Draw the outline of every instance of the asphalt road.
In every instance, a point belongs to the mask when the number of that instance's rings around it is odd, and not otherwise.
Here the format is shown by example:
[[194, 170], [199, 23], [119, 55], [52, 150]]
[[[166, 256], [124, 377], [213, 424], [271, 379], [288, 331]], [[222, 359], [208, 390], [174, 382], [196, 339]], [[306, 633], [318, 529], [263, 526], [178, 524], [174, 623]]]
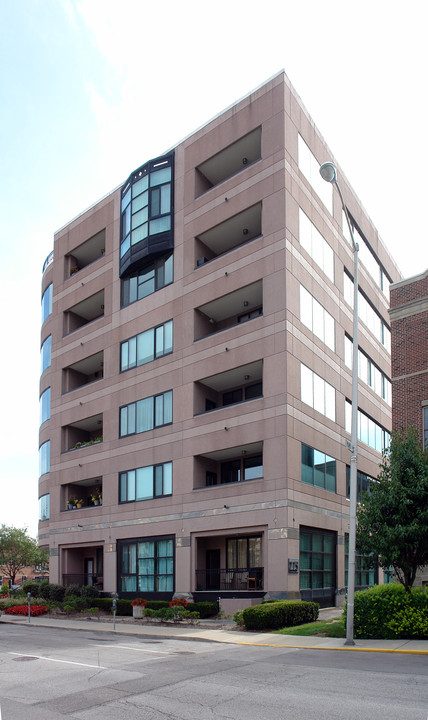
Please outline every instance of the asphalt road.
[[57, 720], [64, 718], [83, 720], [289, 720], [360, 720], [365, 719], [428, 720], [428, 656], [411, 655], [226, 645], [207, 642], [129, 637], [92, 631], [71, 631], [27, 626], [1, 625], [0, 630], [0, 720]]

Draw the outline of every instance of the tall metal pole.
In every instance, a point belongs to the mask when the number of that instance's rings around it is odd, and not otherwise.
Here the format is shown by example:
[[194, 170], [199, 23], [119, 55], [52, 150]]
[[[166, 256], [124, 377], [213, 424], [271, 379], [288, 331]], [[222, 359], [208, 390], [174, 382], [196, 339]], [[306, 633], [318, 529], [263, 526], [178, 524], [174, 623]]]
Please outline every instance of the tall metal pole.
[[347, 210], [337, 179], [336, 167], [331, 163], [327, 162], [320, 166], [320, 173], [323, 179], [335, 185], [338, 191], [350, 234], [353, 248], [354, 270], [353, 317], [353, 352], [352, 375], [352, 400], [350, 458], [350, 500], [349, 525], [348, 574], [347, 611], [346, 637], [345, 645], [355, 645], [354, 638], [354, 613], [355, 579], [356, 531], [357, 485], [357, 461], [358, 439], [358, 255], [359, 247], [354, 238], [354, 234]]

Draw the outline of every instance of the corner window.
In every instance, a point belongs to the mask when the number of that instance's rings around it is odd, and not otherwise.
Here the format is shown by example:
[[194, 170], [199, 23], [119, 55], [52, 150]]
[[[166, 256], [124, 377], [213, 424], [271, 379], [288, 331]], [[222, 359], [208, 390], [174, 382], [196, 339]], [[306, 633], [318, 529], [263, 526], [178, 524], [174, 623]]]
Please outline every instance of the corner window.
[[39, 476], [49, 472], [50, 468], [50, 441], [47, 441], [40, 446], [39, 451]]
[[44, 323], [47, 318], [52, 312], [52, 291], [53, 287], [51, 283], [46, 289], [42, 296], [41, 307], [42, 316], [41, 320], [42, 324]]
[[334, 352], [335, 338], [335, 332], [334, 319], [314, 297], [300, 284], [300, 318], [302, 323], [307, 327], [324, 343]]
[[52, 338], [50, 334], [43, 343], [41, 347], [41, 371], [40, 369], [41, 375], [51, 364], [51, 354]]
[[41, 394], [39, 403], [40, 407], [40, 425], [47, 420], [50, 419], [50, 408], [51, 388], [49, 387]]
[[169, 495], [172, 495], [172, 461], [157, 465], [152, 465], [135, 469], [120, 473], [119, 478], [119, 502], [122, 503], [146, 500]]
[[333, 198], [333, 191], [331, 183], [326, 183], [322, 178], [319, 172], [320, 165], [308, 146], [299, 133], [298, 138], [298, 163], [299, 169], [330, 213], [332, 213]]
[[50, 516], [50, 494], [46, 494], [39, 498], [39, 521], [49, 520]]
[[334, 254], [332, 249], [315, 226], [299, 207], [299, 240], [301, 245], [329, 279], [334, 283]]

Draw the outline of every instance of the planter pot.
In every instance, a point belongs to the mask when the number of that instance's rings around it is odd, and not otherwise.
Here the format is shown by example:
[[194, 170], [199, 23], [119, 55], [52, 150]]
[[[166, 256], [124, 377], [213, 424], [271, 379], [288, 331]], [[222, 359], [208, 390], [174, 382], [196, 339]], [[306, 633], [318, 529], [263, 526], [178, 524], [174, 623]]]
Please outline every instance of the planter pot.
[[139, 619], [143, 618], [143, 612], [144, 608], [141, 606], [133, 606], [132, 611], [133, 609], [133, 618]]
[[77, 503], [76, 506], [77, 509], [79, 509], [83, 507], [83, 504], [79, 503]]
[[100, 500], [94, 500], [93, 502], [94, 506], [98, 506], [100, 504], [99, 501]]

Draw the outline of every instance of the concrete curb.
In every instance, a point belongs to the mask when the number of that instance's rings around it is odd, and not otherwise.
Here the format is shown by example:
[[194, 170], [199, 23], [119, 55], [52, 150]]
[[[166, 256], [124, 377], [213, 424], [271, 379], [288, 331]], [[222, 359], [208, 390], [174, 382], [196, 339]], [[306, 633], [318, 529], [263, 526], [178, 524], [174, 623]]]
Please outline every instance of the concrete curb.
[[[317, 636], [289, 636], [261, 633], [254, 634], [251, 641], [251, 633], [224, 628], [210, 628], [190, 625], [164, 626], [159, 625], [153, 626], [148, 625], [117, 622], [115, 631], [112, 622], [107, 623], [92, 619], [78, 620], [71, 620], [45, 617], [32, 618], [29, 624], [27, 618], [7, 616], [2, 615], [0, 619], [0, 624], [18, 625], [22, 627], [57, 628], [73, 631], [111, 633], [116, 635], [137, 637], [222, 643], [232, 645], [247, 646], [274, 647], [285, 649], [336, 650], [350, 652], [371, 652], [401, 654], [428, 655], [428, 640], [356, 640], [360, 644], [353, 647], [345, 646], [343, 638], [318, 638], [320, 644], [313, 643]], [[366, 647], [363, 643], [370, 643]]]

